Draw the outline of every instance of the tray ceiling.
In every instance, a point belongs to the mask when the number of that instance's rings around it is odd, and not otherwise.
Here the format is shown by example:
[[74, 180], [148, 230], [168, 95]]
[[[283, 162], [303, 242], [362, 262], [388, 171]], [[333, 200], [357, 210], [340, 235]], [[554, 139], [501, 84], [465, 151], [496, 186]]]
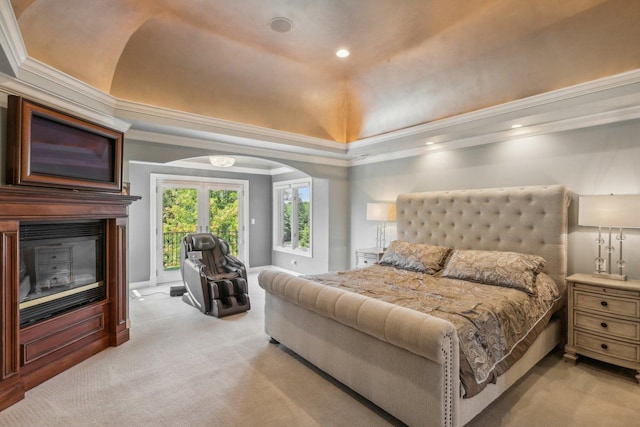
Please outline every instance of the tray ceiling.
[[[640, 25], [640, 3], [636, 0], [472, 0], [348, 0], [106, 0], [10, 0], [29, 56], [119, 99], [337, 142], [357, 141], [640, 68]], [[347, 48], [352, 53], [346, 59], [335, 56], [337, 48]], [[285, 18], [291, 25], [290, 31], [282, 32], [284, 21], [271, 22], [275, 18]]]

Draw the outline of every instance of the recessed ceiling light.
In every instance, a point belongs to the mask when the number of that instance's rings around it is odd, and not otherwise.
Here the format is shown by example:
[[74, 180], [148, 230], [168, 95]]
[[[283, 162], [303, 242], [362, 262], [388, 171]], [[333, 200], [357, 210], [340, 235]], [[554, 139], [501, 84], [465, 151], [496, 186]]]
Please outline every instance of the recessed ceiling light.
[[433, 145], [436, 143], [432, 141], [428, 141], [424, 144], [429, 145]]
[[345, 58], [349, 56], [350, 54], [350, 52], [346, 49], [340, 49], [336, 52], [336, 56], [340, 57], [341, 58]]
[[522, 124], [514, 124], [510, 127], [513, 129], [519, 128], [523, 126]]

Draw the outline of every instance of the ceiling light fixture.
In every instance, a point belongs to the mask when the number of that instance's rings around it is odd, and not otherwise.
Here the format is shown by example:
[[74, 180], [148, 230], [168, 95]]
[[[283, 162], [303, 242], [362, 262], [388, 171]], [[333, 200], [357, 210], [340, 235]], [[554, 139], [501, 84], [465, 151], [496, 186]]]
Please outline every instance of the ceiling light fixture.
[[336, 56], [340, 57], [341, 58], [345, 58], [349, 56], [350, 54], [350, 52], [346, 49], [340, 49], [336, 52]]
[[224, 156], [209, 156], [209, 160], [212, 165], [217, 167], [221, 167], [224, 168], [233, 166], [235, 162], [235, 158], [234, 157]]
[[286, 33], [291, 31], [293, 27], [293, 22], [287, 18], [281, 17], [276, 17], [270, 20], [269, 25], [272, 30], [276, 32], [282, 33]]
[[432, 141], [428, 141], [424, 144], [429, 145], [433, 145], [436, 143]]
[[510, 127], [513, 129], [521, 128], [524, 125], [520, 124], [514, 124]]

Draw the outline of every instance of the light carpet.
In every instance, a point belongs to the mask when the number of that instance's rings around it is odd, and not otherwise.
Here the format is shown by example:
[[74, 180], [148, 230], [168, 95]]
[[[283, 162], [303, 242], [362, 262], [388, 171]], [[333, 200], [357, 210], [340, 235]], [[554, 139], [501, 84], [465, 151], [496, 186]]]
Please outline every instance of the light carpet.
[[[0, 413], [0, 426], [298, 426], [378, 426], [401, 425], [398, 421], [297, 357], [282, 346], [270, 344], [264, 329], [264, 293], [257, 283], [257, 270], [250, 272], [249, 283], [252, 309], [248, 312], [221, 319], [207, 316], [182, 302], [181, 298], [168, 296], [169, 285], [140, 289], [141, 298], [130, 293], [131, 340], [119, 347], [106, 350], [27, 392], [26, 399]], [[561, 351], [554, 351], [542, 361], [525, 377], [471, 422], [468, 426], [637, 426], [640, 419], [640, 399], [637, 385], [630, 371], [587, 360], [576, 365], [563, 363]]]

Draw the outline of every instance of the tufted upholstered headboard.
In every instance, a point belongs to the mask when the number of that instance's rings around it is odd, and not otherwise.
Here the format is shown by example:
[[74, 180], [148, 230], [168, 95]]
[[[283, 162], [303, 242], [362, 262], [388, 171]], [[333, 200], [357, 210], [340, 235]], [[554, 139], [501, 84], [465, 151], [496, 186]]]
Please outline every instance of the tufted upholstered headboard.
[[563, 185], [511, 188], [444, 191], [400, 194], [397, 199], [397, 239], [402, 240], [451, 247], [455, 249], [471, 249], [509, 251], [540, 255], [547, 261], [544, 271], [560, 285], [564, 285], [567, 272], [567, 246], [568, 208], [571, 198], [570, 193]]

